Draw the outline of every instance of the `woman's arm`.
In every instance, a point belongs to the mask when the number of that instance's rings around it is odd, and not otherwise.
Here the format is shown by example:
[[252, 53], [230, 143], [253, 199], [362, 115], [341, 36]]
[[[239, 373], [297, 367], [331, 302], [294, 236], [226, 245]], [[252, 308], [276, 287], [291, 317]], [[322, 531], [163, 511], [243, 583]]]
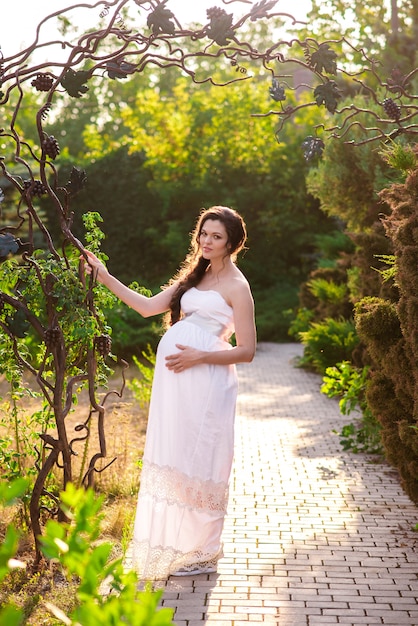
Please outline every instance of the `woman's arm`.
[[254, 317], [254, 303], [248, 283], [241, 280], [239, 286], [233, 290], [230, 296], [231, 301], [234, 312], [234, 317], [236, 344], [233, 348], [225, 350], [215, 351], [203, 351], [179, 344], [176, 345], [180, 352], [166, 357], [167, 367], [175, 372], [179, 372], [195, 365], [204, 363], [211, 364], [227, 365], [245, 362], [251, 362], [254, 356], [256, 348], [256, 333]]
[[92, 252], [85, 250], [88, 261], [85, 265], [85, 269], [88, 274], [93, 272], [96, 279], [114, 293], [115, 296], [144, 317], [147, 317], [160, 314], [169, 310], [169, 306], [172, 295], [177, 286], [174, 284], [155, 295], [150, 297], [145, 296], [128, 287], [108, 272], [107, 268]]

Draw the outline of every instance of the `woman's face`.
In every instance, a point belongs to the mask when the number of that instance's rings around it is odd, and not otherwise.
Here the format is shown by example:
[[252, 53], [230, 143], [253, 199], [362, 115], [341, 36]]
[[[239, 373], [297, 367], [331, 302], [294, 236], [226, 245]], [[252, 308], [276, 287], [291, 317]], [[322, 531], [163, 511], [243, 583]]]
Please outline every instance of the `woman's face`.
[[225, 257], [228, 253], [228, 236], [224, 225], [220, 220], [208, 219], [202, 225], [199, 236], [199, 244], [202, 254], [205, 259], [212, 260]]

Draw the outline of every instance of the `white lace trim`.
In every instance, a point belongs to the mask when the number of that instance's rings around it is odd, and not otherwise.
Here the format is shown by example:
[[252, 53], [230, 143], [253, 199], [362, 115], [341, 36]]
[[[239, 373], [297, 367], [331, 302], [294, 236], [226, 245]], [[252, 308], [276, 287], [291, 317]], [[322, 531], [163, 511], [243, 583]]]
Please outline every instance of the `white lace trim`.
[[179, 570], [190, 571], [191, 575], [197, 568], [202, 569], [212, 568], [216, 570], [218, 560], [223, 557], [223, 552], [222, 548], [215, 554], [210, 554], [202, 550], [197, 550], [185, 554], [169, 546], [151, 546], [148, 541], [138, 542], [134, 540], [132, 544], [132, 568], [137, 571], [143, 580], [164, 580]]
[[144, 460], [141, 474], [140, 489], [140, 496], [145, 495], [151, 496], [155, 501], [162, 502], [208, 513], [217, 516], [226, 514], [228, 499], [228, 484], [224, 482], [217, 483], [211, 480], [204, 481], [198, 478], [189, 476], [172, 467], [157, 465], [148, 461]]

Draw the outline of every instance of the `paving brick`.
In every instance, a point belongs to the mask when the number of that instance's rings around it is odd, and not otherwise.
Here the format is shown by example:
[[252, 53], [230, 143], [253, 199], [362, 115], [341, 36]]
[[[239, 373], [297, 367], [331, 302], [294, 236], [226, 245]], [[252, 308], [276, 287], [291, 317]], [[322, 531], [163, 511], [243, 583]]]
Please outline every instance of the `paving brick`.
[[[369, 616], [363, 617], [358, 616], [349, 614], [350, 615], [342, 615], [338, 617], [338, 624], [345, 624], [345, 626], [373, 626], [377, 624], [383, 624], [382, 618], [378, 617], [374, 618]], [[410, 626], [414, 626], [411, 623]]]
[[[322, 615], [320, 616], [314, 616], [310, 617], [309, 621], [309, 625], [316, 626], [324, 626], [327, 624], [337, 624], [338, 622], [337, 617], [333, 616], [326, 616]], [[296, 621], [294, 626], [298, 626]], [[301, 623], [307, 624], [307, 622], [303, 622]], [[353, 626], [355, 626], [354, 623]], [[281, 626], [281, 622], [280, 625]]]
[[175, 609], [174, 621], [177, 626], [244, 626], [268, 624], [278, 626], [326, 626], [334, 624], [349, 626], [418, 626], [418, 609], [416, 601], [418, 564], [416, 533], [412, 530], [418, 521], [418, 509], [401, 489], [396, 471], [376, 457], [343, 451], [336, 434], [348, 421], [339, 411], [338, 401], [320, 394], [321, 377], [294, 366], [302, 351], [301, 345], [260, 343], [253, 363], [238, 365], [240, 388], [237, 408], [235, 460], [231, 480], [230, 498], [223, 536], [225, 556], [216, 575], [170, 579], [155, 586], [166, 588], [161, 605]]

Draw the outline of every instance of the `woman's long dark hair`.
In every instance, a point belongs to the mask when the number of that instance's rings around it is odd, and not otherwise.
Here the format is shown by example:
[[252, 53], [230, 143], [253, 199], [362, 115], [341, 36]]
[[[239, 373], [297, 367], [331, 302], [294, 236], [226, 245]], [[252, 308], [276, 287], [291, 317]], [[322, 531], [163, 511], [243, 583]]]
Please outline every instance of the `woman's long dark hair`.
[[182, 295], [189, 289], [198, 285], [202, 279], [210, 262], [201, 255], [199, 242], [200, 234], [206, 220], [218, 220], [224, 225], [227, 235], [227, 244], [228, 254], [234, 257], [244, 248], [247, 235], [244, 221], [240, 215], [234, 210], [227, 207], [219, 206], [214, 206], [208, 209], [203, 209], [200, 214], [195, 228], [191, 236], [191, 241], [190, 250], [177, 275], [173, 278], [173, 282], [179, 281], [179, 285], [172, 298], [170, 304], [170, 309], [166, 317], [166, 326], [172, 325], [179, 320], [181, 315], [180, 302]]

